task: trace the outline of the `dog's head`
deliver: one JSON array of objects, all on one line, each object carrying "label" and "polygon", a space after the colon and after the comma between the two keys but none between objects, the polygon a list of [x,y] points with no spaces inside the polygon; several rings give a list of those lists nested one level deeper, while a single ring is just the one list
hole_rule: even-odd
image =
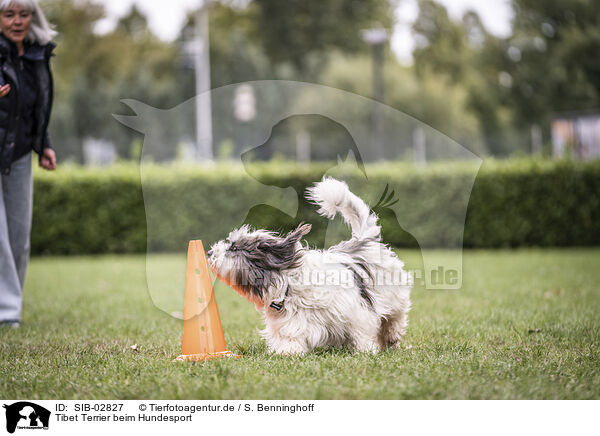
[{"label": "dog's head", "polygon": [[252,230],[249,226],[245,225],[229,234],[228,238],[215,243],[208,252],[210,265],[218,278],[231,286],[241,295],[259,307],[264,306],[265,298],[270,289],[281,289],[282,283],[282,271],[299,267],[301,263],[304,249],[299,240],[311,230],[311,224],[302,224],[285,236],[262,230]]}]

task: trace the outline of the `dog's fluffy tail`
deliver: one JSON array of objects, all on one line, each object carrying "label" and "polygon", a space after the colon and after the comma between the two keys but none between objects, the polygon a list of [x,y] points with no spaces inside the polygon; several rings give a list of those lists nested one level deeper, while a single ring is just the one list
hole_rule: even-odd
[{"label": "dog's fluffy tail", "polygon": [[346,183],[337,180],[332,178],[325,178],[320,182],[316,183],[314,187],[308,188],[306,198],[319,206],[318,213],[332,220],[339,211],[345,221],[351,228],[352,236],[357,239],[369,239],[380,240],[381,236],[381,230],[377,223],[377,216],[369,211],[370,209],[365,202],[350,191]]}]

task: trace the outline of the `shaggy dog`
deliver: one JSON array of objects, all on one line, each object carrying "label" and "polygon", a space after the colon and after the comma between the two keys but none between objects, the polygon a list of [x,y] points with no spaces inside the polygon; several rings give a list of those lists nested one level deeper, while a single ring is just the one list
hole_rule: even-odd
[{"label": "shaggy dog", "polygon": [[307,190],[307,198],[319,206],[318,213],[332,220],[338,212],[351,228],[352,237],[326,250],[312,250],[299,241],[312,227],[305,223],[284,237],[265,230],[252,230],[246,225],[230,233],[228,238],[214,244],[209,251],[209,263],[219,279],[227,283],[264,313],[266,327],[261,333],[271,351],[285,355],[302,354],[321,346],[349,346],[359,351],[377,352],[387,347],[398,347],[406,332],[412,277],[403,270],[403,264],[392,250],[381,242],[381,230],[377,223],[377,217],[364,202],[350,191],[345,183],[328,177]]}]

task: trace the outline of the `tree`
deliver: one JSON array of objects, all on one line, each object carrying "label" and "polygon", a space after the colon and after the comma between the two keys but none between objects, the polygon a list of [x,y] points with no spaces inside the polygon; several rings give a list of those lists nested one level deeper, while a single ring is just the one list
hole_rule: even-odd
[{"label": "tree", "polygon": [[507,41],[507,52],[511,62],[508,72],[512,75],[513,83],[511,91],[512,106],[519,119],[529,123],[541,121],[547,123],[553,113],[564,111],[584,111],[600,107],[600,11],[600,3],[593,0],[553,0],[549,1],[531,0],[513,0],[513,6],[516,12],[513,24],[513,33]]},{"label": "tree", "polygon": [[86,112],[89,102],[78,105],[80,99],[76,97],[78,87],[85,78],[85,73],[80,66],[86,64],[91,48],[96,44],[96,36],[93,32],[94,24],[105,15],[103,7],[90,1],[82,0],[76,5],[71,0],[49,0],[40,4],[49,21],[55,25],[60,34],[56,39],[58,45],[55,52],[56,56],[52,61],[52,68],[54,73],[55,99],[50,127],[50,132],[60,157],[73,156],[78,160],[82,161],[81,143],[82,135],[86,130],[84,118],[78,115]]},{"label": "tree", "polygon": [[161,41],[148,30],[146,19],[135,6],[117,24],[114,31],[101,35],[94,32],[95,24],[105,16],[103,7],[89,0],[48,0],[42,5],[50,22],[54,23],[58,31],[56,57],[52,62],[55,80],[55,102],[50,130],[61,157],[72,156],[82,162],[81,146],[86,136],[113,140],[121,157],[129,157],[132,142],[137,134],[116,122],[110,114],[124,112],[120,100],[124,98],[134,98],[159,107],[169,107],[180,102],[177,80],[177,50],[175,46]]},{"label": "tree", "polygon": [[307,80],[314,79],[326,64],[329,55],[336,51],[350,53],[365,52],[369,47],[362,41],[361,30],[373,27],[391,28],[393,13],[396,2],[388,0],[339,0],[317,1],[295,0],[254,0],[249,7],[252,24],[252,35],[260,44],[271,61],[275,65],[286,64],[292,66],[300,78]]},{"label": "tree", "polygon": [[500,40],[487,32],[478,15],[473,11],[467,11],[464,15],[462,21],[454,21],[449,17],[445,7],[432,0],[419,0],[419,15],[413,25],[413,31],[417,45],[413,53],[415,71],[421,82],[433,74],[446,81],[453,87],[462,88],[466,95],[465,108],[477,118],[484,137],[487,150],[494,155],[505,155],[512,151],[511,142],[506,134],[510,130],[511,119],[502,109],[502,96],[504,91],[498,80],[499,75],[503,68],[502,64],[505,57]]},{"label": "tree", "polygon": [[466,36],[466,30],[461,24],[451,20],[445,7],[432,0],[420,0],[418,16],[412,27],[415,38],[416,46],[413,52],[416,73],[421,74],[428,70],[432,72],[448,76],[451,81],[458,82],[464,78],[464,74],[469,67],[470,52]]}]

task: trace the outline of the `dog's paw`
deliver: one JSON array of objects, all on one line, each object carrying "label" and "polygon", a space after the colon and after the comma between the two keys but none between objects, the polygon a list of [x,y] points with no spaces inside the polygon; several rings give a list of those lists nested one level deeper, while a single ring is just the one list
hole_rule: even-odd
[{"label": "dog's paw", "polygon": [[300,356],[305,354],[308,350],[300,344],[296,342],[286,342],[282,343],[279,343],[276,347],[272,347],[272,351],[279,355],[284,356]]},{"label": "dog's paw", "polygon": [[399,339],[388,341],[386,345],[387,345],[387,348],[394,349],[402,349],[404,348],[402,339],[400,337]]},{"label": "dog's paw", "polygon": [[367,342],[364,342],[356,344],[354,348],[356,352],[365,352],[373,354],[378,354],[381,350],[379,343],[371,341]]}]

